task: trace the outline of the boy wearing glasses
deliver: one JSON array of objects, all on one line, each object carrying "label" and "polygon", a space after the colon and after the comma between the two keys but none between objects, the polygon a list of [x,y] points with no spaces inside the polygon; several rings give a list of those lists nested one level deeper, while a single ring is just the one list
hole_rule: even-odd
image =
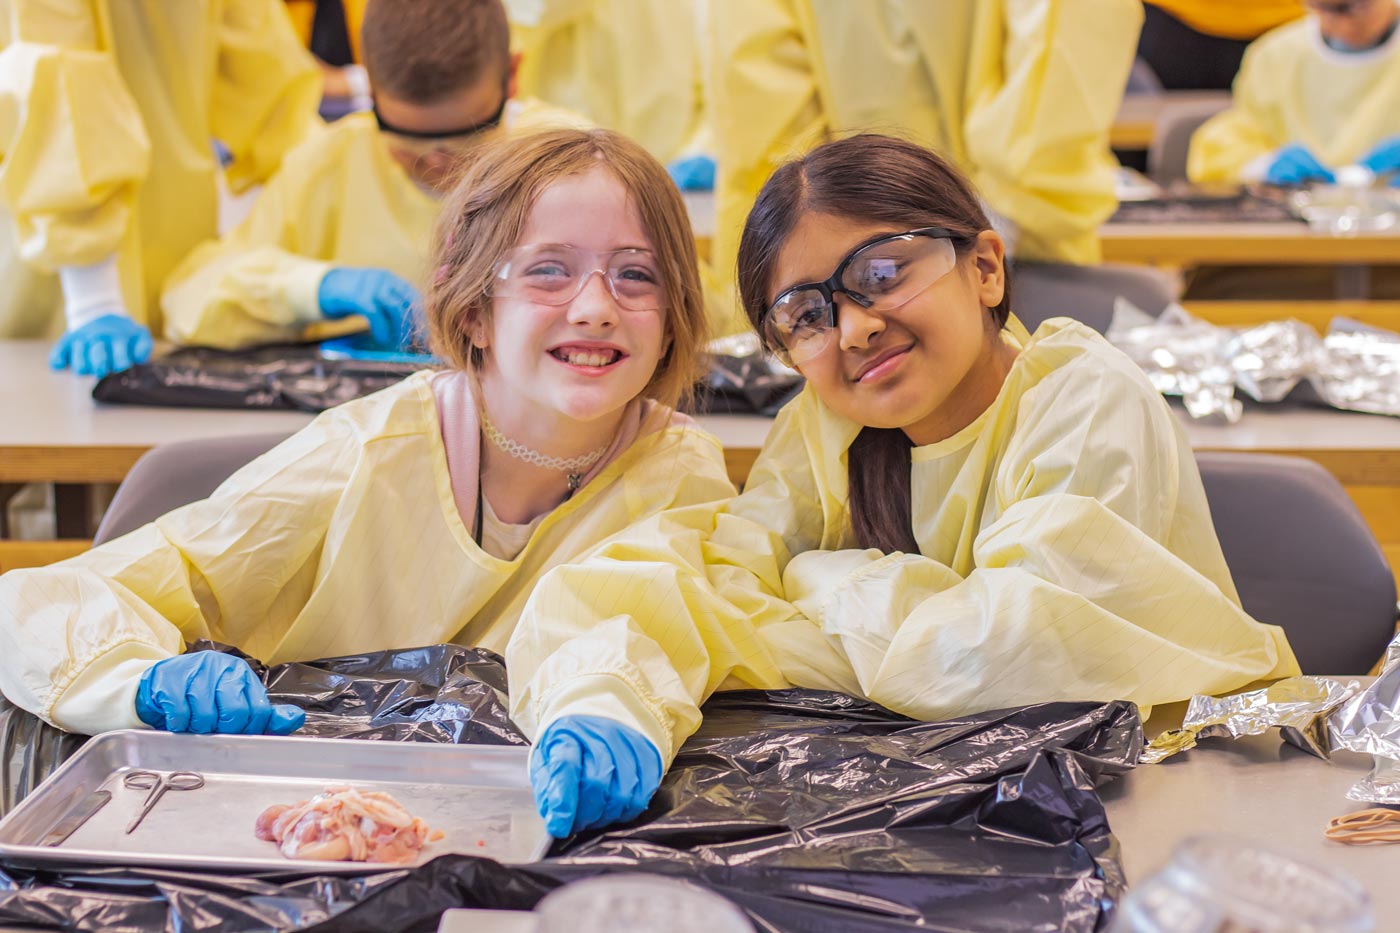
[{"label": "boy wearing glasses", "polygon": [[1307,0],[1310,16],[1265,34],[1248,49],[1235,85],[1233,106],[1204,124],[1193,137],[1188,164],[1188,175],[1195,182],[1267,182],[1284,186],[1335,181],[1335,169],[1355,163],[1400,184],[1400,79],[1400,7],[1395,0]]},{"label": "boy wearing glasses", "polygon": [[[243,223],[222,240],[202,244],[176,269],[162,295],[168,336],[180,342],[228,348],[307,339],[369,327],[369,346],[392,351],[408,347],[419,297],[415,284],[422,274],[440,197],[454,177],[452,166],[497,132],[583,124],[582,119],[538,102],[513,98],[517,60],[509,51],[509,26],[500,0],[370,0],[362,26],[362,48],[374,99],[374,111],[347,116],[290,154]],[[347,325],[329,329],[324,322],[344,319]]]}]

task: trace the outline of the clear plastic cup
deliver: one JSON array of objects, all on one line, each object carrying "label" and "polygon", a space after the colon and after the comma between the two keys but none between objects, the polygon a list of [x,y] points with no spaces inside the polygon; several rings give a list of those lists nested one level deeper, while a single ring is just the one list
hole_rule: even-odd
[{"label": "clear plastic cup", "polygon": [[1375,928],[1369,896],[1356,881],[1343,874],[1314,867],[1243,840],[1225,836],[1212,835],[1189,838],[1178,847],[1165,867],[1132,889],[1120,905],[1110,933],[1219,933],[1223,931],[1249,931],[1255,933],[1367,933]]},{"label": "clear plastic cup", "polygon": [[722,896],[687,882],[664,876],[644,874],[616,874],[569,883],[546,896],[535,909],[538,919],[538,933],[653,933],[660,930],[669,933],[753,933],[753,928],[743,911]]}]

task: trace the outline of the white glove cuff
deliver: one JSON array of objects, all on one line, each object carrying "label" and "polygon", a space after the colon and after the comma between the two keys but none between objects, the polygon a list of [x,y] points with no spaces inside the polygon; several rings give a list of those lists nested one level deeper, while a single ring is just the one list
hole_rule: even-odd
[{"label": "white glove cuff", "polygon": [[1240,171],[1240,180],[1245,183],[1253,183],[1262,181],[1266,176],[1270,167],[1276,159],[1280,150],[1273,150],[1254,159],[1245,164]]},{"label": "white glove cuff", "polygon": [[353,105],[356,110],[369,110],[373,108],[373,100],[367,70],[361,65],[352,64],[344,67],[342,73],[350,92]]},{"label": "white glove cuff", "polygon": [[129,315],[122,292],[115,254],[97,263],[84,266],[64,266],[59,268],[59,277],[65,304],[65,315],[68,330],[72,331],[107,314]]}]

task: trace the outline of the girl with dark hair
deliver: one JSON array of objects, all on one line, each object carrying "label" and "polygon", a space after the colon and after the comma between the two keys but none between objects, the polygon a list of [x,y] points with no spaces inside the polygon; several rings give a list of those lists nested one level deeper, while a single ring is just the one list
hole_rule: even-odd
[{"label": "girl with dark hair", "polygon": [[569,658],[610,656],[635,659],[615,669],[613,709],[627,709],[635,726],[672,751],[698,723],[698,704],[724,681],[766,686],[772,678],[864,696],[908,715],[929,720],[1049,700],[1132,700],[1144,707],[1237,688],[1257,679],[1298,673],[1282,630],[1252,620],[1242,609],[1216,538],[1193,454],[1168,407],[1133,363],[1083,324],[1057,317],[1028,335],[1012,315],[1004,248],[968,183],[935,153],[898,139],[868,135],[831,142],[777,171],[761,191],[741,239],[739,277],[744,307],[768,347],[808,378],[807,389],[778,416],[743,494],[723,507],[667,513],[584,561],[542,579],[507,649],[516,709],[551,718],[568,709],[569,680],[590,677]]}]

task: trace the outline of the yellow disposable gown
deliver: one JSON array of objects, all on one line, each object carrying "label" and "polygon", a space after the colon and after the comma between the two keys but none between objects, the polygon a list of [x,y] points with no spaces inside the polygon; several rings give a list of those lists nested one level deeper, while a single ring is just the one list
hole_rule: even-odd
[{"label": "yellow disposable gown", "polygon": [[616,130],[638,141],[662,162],[705,149],[708,143],[702,93],[699,15],[702,0],[506,0],[515,46],[522,56],[517,76],[519,92],[585,116],[598,125]]},{"label": "yellow disposable gown", "polygon": [[59,564],[0,575],[0,686],[11,701],[70,731],[88,733],[139,726],[133,706],[139,675],[155,661],[180,653],[186,642],[209,636],[273,663],[451,641],[501,651],[537,578],[630,524],[665,508],[731,497],[719,442],[693,426],[670,426],[638,440],[563,504],[545,516],[520,554],[511,562],[490,556],[475,544],[455,505],[430,374],[424,372],[376,395],[329,410],[287,441],[233,475],[209,499],[185,506],[119,539]]},{"label": "yellow disposable gown", "polygon": [[1138,0],[759,0],[714,0],[712,7],[713,82],[709,100],[718,168],[714,263],[718,273],[733,270],[744,220],[760,188],[777,166],[834,136],[857,131],[892,132],[938,149],[968,174],[990,206],[1018,228],[1017,254],[1025,259],[1092,264],[1101,258],[1096,229],[1116,207],[1113,160],[1107,138],[1126,83],[1143,14]]},{"label": "yellow disposable gown", "polygon": [[1400,134],[1400,35],[1394,35],[1378,49],[1360,53],[1342,53],[1323,44],[1316,19],[1309,17],[1266,34],[1248,48],[1233,87],[1233,106],[1204,123],[1192,137],[1187,169],[1191,180],[1236,182],[1261,177],[1267,166],[1263,164],[1274,151],[1295,141],[1309,148],[1323,164],[1335,168],[1356,162],[1381,140]]},{"label": "yellow disposable gown", "polygon": [[233,158],[225,173],[230,190],[240,191],[269,177],[288,150],[315,126],[321,79],[312,59],[296,38],[280,0],[0,0],[0,204],[11,214],[23,260],[43,270],[96,263],[116,254],[128,311],[160,333],[159,292],[167,274],[196,244],[216,234],[218,168],[211,141],[220,140]]},{"label": "yellow disposable gown", "polygon": [[1242,610],[1215,535],[1192,452],[1172,413],[1134,364],[1085,325],[1053,318],[1028,339],[1018,324],[1006,337],[1024,345],[995,401],[976,421],[950,439],[912,451],[912,518],[919,554],[855,550],[847,509],[846,452],[859,427],[825,408],[810,388],[780,413],[742,495],[722,506],[679,510],[642,523],[583,561],[554,571],[540,582],[507,648],[513,718],[531,734],[557,717],[582,710],[625,718],[670,755],[699,723],[698,704],[717,687],[793,684],[859,694],[926,721],[1038,701],[1130,699],[1145,707],[1299,672],[1282,630],[1256,622]]},{"label": "yellow disposable gown", "polygon": [[[342,118],[292,152],[261,193],[247,218],[223,239],[200,244],[170,276],[162,299],[168,336],[176,342],[228,348],[312,338],[316,334],[307,328],[322,319],[316,295],[322,278],[332,265],[384,268],[415,284],[424,281],[433,225],[440,209],[438,200],[418,186],[393,157],[371,113],[359,113]],[[523,131],[547,126],[582,125],[582,119],[532,100],[511,101],[505,118],[509,131]]]}]

